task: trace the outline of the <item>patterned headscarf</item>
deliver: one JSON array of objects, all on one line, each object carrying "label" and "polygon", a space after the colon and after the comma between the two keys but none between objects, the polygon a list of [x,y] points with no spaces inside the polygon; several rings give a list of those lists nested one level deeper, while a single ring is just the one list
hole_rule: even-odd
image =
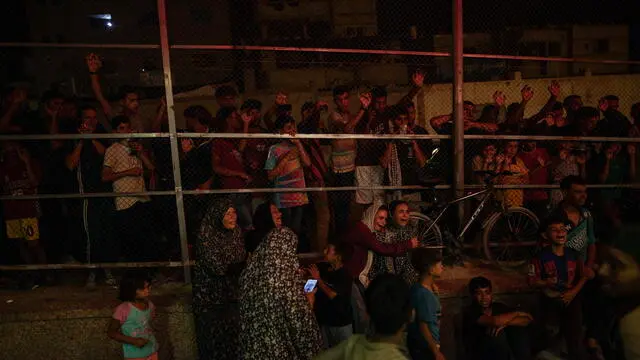
[{"label": "patterned headscarf", "polygon": [[[389,207],[390,223],[385,234],[387,241],[394,244],[406,242],[417,236],[417,228],[413,225],[411,221],[405,226],[398,225],[394,220],[394,214],[397,207],[402,204],[407,204],[407,201],[397,200],[390,203]],[[404,278],[407,283],[411,284],[417,281],[418,275],[411,264],[408,254],[407,255],[394,258],[389,258],[386,260],[393,262],[393,269]]]},{"label": "patterned headscarf", "polygon": [[[374,201],[373,205],[367,208],[363,214],[362,222],[376,237],[375,224],[375,219],[377,214],[380,209],[384,204],[379,201]],[[369,275],[374,262],[375,254],[370,249],[367,253],[367,260],[363,269],[358,276],[358,278],[362,284],[366,287],[368,287],[369,281]]]},{"label": "patterned headscarf", "polygon": [[240,302],[241,332],[240,332],[244,360],[263,359],[311,359],[321,350],[321,340],[319,330],[314,315],[303,291],[304,281],[298,272],[299,264],[296,254],[298,239],[294,232],[286,227],[272,230],[256,249],[251,261],[240,278],[241,295]]},{"label": "patterned headscarf", "polygon": [[241,264],[246,258],[246,253],[244,247],[244,241],[238,225],[233,229],[226,229],[223,224],[223,220],[227,211],[234,206],[229,198],[217,199],[207,212],[202,222],[196,245],[196,254],[197,260],[194,270],[194,305],[206,307],[211,304],[221,304],[236,299],[238,295],[238,279],[239,273],[232,273],[228,272],[230,264]]}]

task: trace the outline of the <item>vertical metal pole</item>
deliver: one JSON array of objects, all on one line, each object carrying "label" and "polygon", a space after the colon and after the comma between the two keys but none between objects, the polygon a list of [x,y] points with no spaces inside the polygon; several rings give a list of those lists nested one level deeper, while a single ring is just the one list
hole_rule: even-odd
[{"label": "vertical metal pole", "polygon": [[172,80],[170,60],[170,52],[168,38],[166,10],[166,0],[157,0],[159,23],[160,39],[163,64],[165,91],[170,138],[170,142],[175,191],[178,222],[181,250],[181,256],[183,264],[184,276],[185,283],[190,283],[191,279],[190,275],[189,256],[183,195],[181,183],[181,176],[177,138],[173,95],[172,88]]},{"label": "vertical metal pole", "polygon": [[[453,0],[453,67],[454,71],[453,96],[453,104],[454,130],[453,135],[454,139],[454,167],[453,171],[454,175],[454,186],[456,198],[464,195],[464,134],[463,79],[463,0]],[[464,217],[464,206],[462,202],[458,204],[458,220],[460,225]]]}]

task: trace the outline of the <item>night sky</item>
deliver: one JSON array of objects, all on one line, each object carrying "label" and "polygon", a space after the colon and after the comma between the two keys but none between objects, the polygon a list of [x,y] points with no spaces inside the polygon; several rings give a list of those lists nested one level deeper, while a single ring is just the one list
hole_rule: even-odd
[{"label": "night sky", "polygon": [[[632,59],[640,59],[640,0],[625,1],[577,0],[513,0],[509,1],[499,0],[466,0],[464,6],[464,22],[465,32],[483,32],[500,31],[509,26],[536,26],[574,24],[586,24],[627,23],[631,25],[630,47]],[[451,33],[451,22],[452,5],[450,0],[377,0],[379,35],[386,39],[407,37],[410,25],[416,25],[420,35],[428,38],[430,34]],[[5,1],[0,16],[0,41],[28,41],[28,16],[25,12],[22,1]],[[0,53],[0,82],[5,83],[21,76],[21,59],[25,50],[4,48]],[[231,6],[248,8],[253,0],[234,1]],[[234,14],[233,20],[247,19],[245,16]],[[255,21],[241,21],[246,25]],[[630,14],[636,15],[631,19]]]}]

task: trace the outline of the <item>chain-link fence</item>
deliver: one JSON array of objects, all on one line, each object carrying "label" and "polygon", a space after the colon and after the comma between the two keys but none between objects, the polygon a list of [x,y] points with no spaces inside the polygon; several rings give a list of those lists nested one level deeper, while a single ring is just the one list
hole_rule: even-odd
[{"label": "chain-link fence", "polygon": [[[454,54],[448,1],[422,10],[429,16],[415,16],[419,3],[390,7],[379,2],[293,1],[235,2],[168,2],[166,11],[154,1],[134,9],[116,0],[106,10],[79,2],[31,1],[25,7],[30,15],[43,6],[56,19],[67,19],[68,29],[35,17],[27,41],[0,44],[22,69],[4,93],[1,125],[3,154],[3,237],[26,240],[6,251],[5,263],[74,267],[71,258],[90,267],[185,266],[192,257],[191,245],[197,242],[204,214],[222,197],[232,197],[239,224],[247,233],[247,250],[251,251],[269,227],[269,203],[280,209],[284,224],[299,233],[299,253],[321,252],[328,243],[338,241],[372,204],[405,198],[426,225],[423,241],[428,245],[449,246],[459,233],[456,221],[439,214],[454,197],[450,188],[480,190],[492,176],[492,212],[525,207],[539,220],[563,199],[557,185],[565,175],[579,175],[592,185],[609,188],[590,193],[594,211],[604,222],[601,229],[619,225],[633,213],[635,174],[633,145],[639,108],[634,86],[638,82],[628,24],[541,26],[497,14],[515,12],[501,7],[475,12],[471,3],[465,18],[463,88],[456,87]],[[465,129],[464,154],[453,149],[455,122]],[[483,214],[482,228],[471,227],[466,235],[467,243],[475,243],[493,215]],[[463,112],[454,116],[453,92],[464,90]],[[470,217],[482,197],[467,202],[464,220]],[[464,178],[453,169],[456,159],[464,163]],[[500,16],[501,21],[484,22],[479,14]],[[490,171],[509,171],[514,173],[493,178]],[[583,141],[584,136],[603,138]]]}]

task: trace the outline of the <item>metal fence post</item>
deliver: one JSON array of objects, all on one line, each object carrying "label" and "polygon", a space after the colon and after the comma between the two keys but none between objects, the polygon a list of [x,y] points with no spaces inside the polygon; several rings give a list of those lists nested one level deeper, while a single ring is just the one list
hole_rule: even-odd
[{"label": "metal fence post", "polygon": [[185,283],[190,283],[191,280],[189,262],[189,256],[183,194],[181,183],[181,176],[175,117],[173,93],[172,90],[172,80],[170,60],[170,51],[168,39],[166,8],[166,0],[157,0],[160,37],[164,77],[165,91],[167,110],[170,138],[170,142],[175,191],[176,203],[179,231],[181,250],[181,256],[183,264],[184,276]]},{"label": "metal fence post", "polygon": [[[452,54],[454,74],[453,91],[453,104],[454,130],[453,134],[454,140],[454,167],[453,171],[454,177],[454,187],[456,197],[461,197],[464,193],[464,131],[463,80],[464,76],[463,59],[463,0],[453,0],[453,50]],[[458,223],[461,224],[464,217],[464,205],[462,201],[458,206],[457,212],[458,216]]]}]

